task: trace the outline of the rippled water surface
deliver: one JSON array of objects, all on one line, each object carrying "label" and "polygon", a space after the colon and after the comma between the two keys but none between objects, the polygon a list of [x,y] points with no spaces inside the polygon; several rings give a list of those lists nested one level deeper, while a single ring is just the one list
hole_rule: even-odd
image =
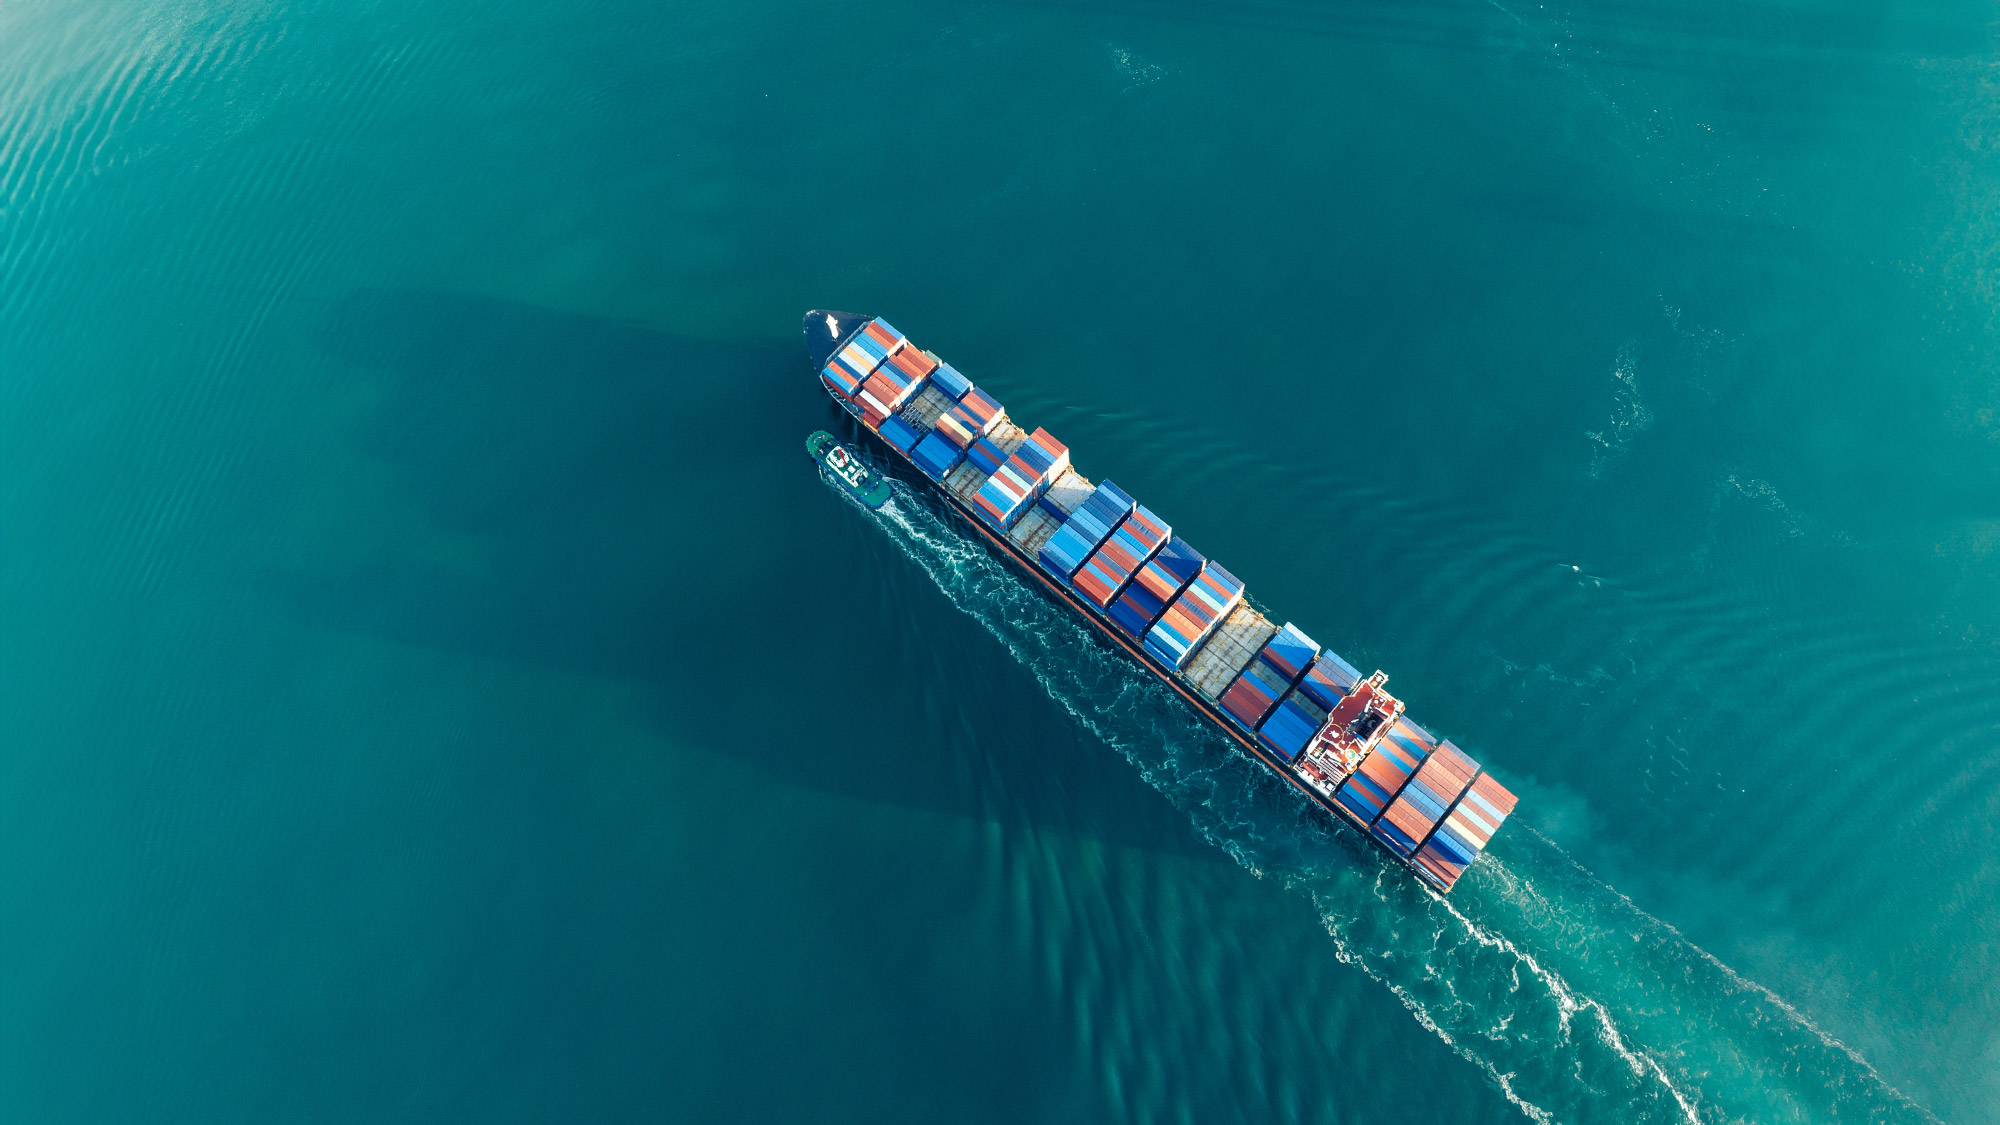
[{"label": "rippled water surface", "polygon": [[[2000,48],[1990,5],[1697,3],[461,4],[0,4],[0,1115],[11,1121],[479,1120],[1988,1122],[2000,1109]],[[1523,801],[1490,851],[1444,899],[1301,800],[979,546],[921,489],[869,514],[815,474],[801,439],[837,419],[799,354],[798,315],[813,305],[883,313],[1158,511],[1271,611],[1392,681],[1417,718],[1479,756]]]}]

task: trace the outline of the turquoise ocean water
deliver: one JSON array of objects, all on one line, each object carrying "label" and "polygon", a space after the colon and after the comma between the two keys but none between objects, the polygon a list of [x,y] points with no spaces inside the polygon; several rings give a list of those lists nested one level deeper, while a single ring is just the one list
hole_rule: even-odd
[{"label": "turquoise ocean water", "polygon": [[[411,3],[7,3],[0,18],[0,1117],[12,1121],[1985,1122],[2000,1110],[2000,41],[1987,3],[1300,3]],[[1486,762],[1523,800],[1487,857],[1443,900],[1285,790],[908,493],[873,517],[817,477],[800,440],[835,417],[801,358],[799,315],[814,305],[883,313],[1160,512],[1274,610],[1399,688],[1415,716]]]}]

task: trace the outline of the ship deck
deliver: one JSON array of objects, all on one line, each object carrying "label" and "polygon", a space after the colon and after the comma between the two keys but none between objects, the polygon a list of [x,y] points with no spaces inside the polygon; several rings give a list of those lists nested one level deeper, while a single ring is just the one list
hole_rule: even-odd
[{"label": "ship deck", "polygon": [[[1231,742],[1328,813],[1356,827],[1435,890],[1448,893],[1514,808],[1515,797],[1448,741],[1441,741],[1402,717],[1403,704],[1380,689],[1386,675],[1366,676],[1287,622],[1281,629],[1250,604],[1240,581],[1178,540],[1175,558],[1193,558],[1224,583],[1201,595],[1206,609],[1152,611],[1152,642],[1173,653],[1172,666],[1038,561],[1043,545],[1101,494],[1123,497],[1124,510],[1110,519],[1123,543],[1134,526],[1148,541],[1119,546],[1099,536],[1093,560],[1127,552],[1126,562],[1089,563],[1091,595],[1109,599],[1134,579],[1171,532],[1109,482],[1097,487],[1070,465],[1067,450],[1041,430],[1031,437],[1006,416],[1005,409],[935,355],[916,348],[882,321],[817,309],[806,317],[808,354],[847,425],[893,455],[886,459],[888,473],[914,487],[930,487],[953,516],[1032,583],[1130,656]],[[1023,457],[1045,458],[1026,472],[1042,474],[1024,495]],[[1191,587],[1183,576],[1181,600],[1189,603],[1206,576]],[[1135,612],[1126,601],[1115,611],[1129,621]]]},{"label": "ship deck", "polygon": [[[1037,586],[1071,610],[1107,640],[1133,657],[1150,673],[1183,699],[1237,746],[1269,768],[1325,810],[1366,832],[1368,826],[1328,795],[1296,774],[1291,767],[1255,741],[1216,707],[1105,620],[1096,609],[1059,584],[1023,550],[985,526],[952,487],[939,485],[922,474],[910,457],[863,424],[859,409],[851,403],[828,395],[844,412],[854,431],[872,440],[875,446],[891,455],[895,468],[915,473],[914,479],[899,471],[906,483],[933,489],[951,512],[963,524],[1022,572]],[[1232,613],[1246,612],[1260,621],[1265,620],[1245,603]],[[1244,664],[1255,654],[1255,646],[1244,652]],[[1014,429],[1018,445],[1020,430]]]}]

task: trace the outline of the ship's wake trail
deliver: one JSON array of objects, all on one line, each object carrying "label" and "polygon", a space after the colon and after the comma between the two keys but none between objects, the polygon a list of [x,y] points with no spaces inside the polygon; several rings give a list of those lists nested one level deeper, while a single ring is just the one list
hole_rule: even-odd
[{"label": "ship's wake trail", "polygon": [[1309,899],[1326,927],[1332,955],[1390,991],[1421,1025],[1478,1070],[1526,1116],[1538,1122],[1594,1120],[1677,1122],[1937,1121],[1882,1080],[1859,1054],[1827,1035],[1769,991],[1744,979],[1606,886],[1517,816],[1447,898],[1433,893],[1353,831],[1319,816],[1301,816],[1302,797],[1200,720],[1181,700],[1035,588],[979,540],[961,532],[938,500],[896,482],[896,499],[871,518],[955,605],[993,634],[1080,724],[1131,762],[1147,782],[1188,815],[1197,833],[1260,877],[1275,879]]}]

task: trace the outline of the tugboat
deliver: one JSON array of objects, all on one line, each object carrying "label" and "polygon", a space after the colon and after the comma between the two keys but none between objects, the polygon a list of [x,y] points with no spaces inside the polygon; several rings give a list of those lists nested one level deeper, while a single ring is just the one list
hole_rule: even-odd
[{"label": "tugboat", "polygon": [[872,473],[831,434],[823,430],[815,432],[806,439],[806,451],[859,502],[872,510],[880,510],[893,495],[891,487],[883,477]]}]

